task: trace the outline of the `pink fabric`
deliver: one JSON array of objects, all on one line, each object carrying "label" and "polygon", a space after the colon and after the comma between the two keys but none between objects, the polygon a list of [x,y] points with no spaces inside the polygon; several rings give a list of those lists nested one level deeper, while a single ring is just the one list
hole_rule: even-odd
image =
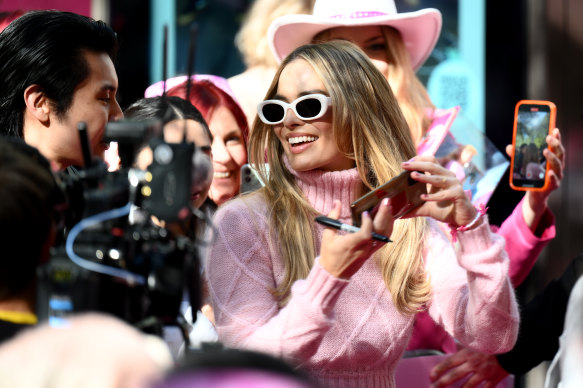
[{"label": "pink fabric", "polygon": [[[555,236],[554,215],[547,209],[539,223],[542,233],[540,237],[535,236],[524,220],[521,201],[513,212],[503,223],[500,227],[492,226],[492,231],[505,238],[506,244],[506,250],[510,259],[509,270],[509,275],[514,288],[522,283],[534,265],[541,251]],[[406,350],[433,349],[449,353],[455,352],[457,347],[453,338],[442,328],[435,324],[433,320],[424,313],[419,313],[416,318],[415,326],[411,340]],[[419,154],[426,153],[430,150],[437,150],[438,145],[433,144],[430,140],[441,141],[444,137],[452,123],[457,111],[448,110],[444,111],[437,110],[428,133],[433,134],[439,133],[440,136],[433,135],[426,137],[428,141],[423,143],[423,147],[418,149]],[[444,122],[448,127],[443,128]]]},{"label": "pink fabric", "polygon": [[425,135],[421,140],[417,146],[417,155],[434,155],[448,133],[460,109],[458,106],[447,110],[441,110],[437,109],[431,112],[432,122],[430,127]]},{"label": "pink fabric", "polygon": [[541,235],[537,236],[533,233],[524,220],[522,209],[522,205],[523,199],[516,207],[513,212],[502,224],[499,228],[493,227],[493,231],[505,238],[506,242],[506,250],[510,258],[509,275],[515,288],[519,286],[526,278],[530,272],[542,250],[556,235],[555,222],[555,218],[552,212],[547,208],[539,223],[539,228]]},{"label": "pink fabric", "polygon": [[438,350],[445,353],[455,353],[457,350],[457,346],[453,337],[449,334],[440,326],[436,324],[427,312],[419,312],[415,318],[414,327],[412,336],[407,346],[407,351],[420,350]]},{"label": "pink fabric", "polygon": [[[222,206],[215,215],[216,241],[209,249],[206,266],[209,283],[209,292],[214,310],[219,337],[227,346],[248,348],[269,353],[287,359],[315,376],[322,387],[395,387],[394,370],[405,349],[413,329],[414,315],[403,315],[397,311],[374,259],[368,260],[350,280],[343,280],[332,276],[321,267],[317,257],[307,278],[294,283],[290,300],[282,309],[270,292],[284,279],[284,267],[278,250],[277,237],[269,224],[269,209],[259,193],[236,199]],[[513,290],[507,275],[508,263],[503,240],[490,232],[487,222],[473,230],[459,233],[460,249],[458,253],[434,221],[430,221],[423,254],[433,290],[429,311],[431,317],[467,346],[487,353],[502,352],[510,349],[516,341],[519,317]],[[349,204],[356,198],[349,188],[359,185],[358,173],[354,169],[345,171],[296,173],[298,184],[314,208],[327,215],[335,198],[343,203],[342,221],[350,222]],[[316,252],[319,248],[323,227],[316,224]]]},{"label": "pink fabric", "polygon": [[342,14],[331,16],[331,18],[350,19],[357,19],[373,17],[384,16],[388,14],[381,12],[370,11],[368,12],[355,12],[351,14],[348,15]]},{"label": "pink fabric", "polygon": [[2,0],[2,12],[5,12],[19,10],[48,10],[52,9],[71,12],[86,16],[91,17],[91,0],[25,0],[27,1],[19,0]]},{"label": "pink fabric", "polygon": [[167,378],[154,388],[263,388],[311,388],[308,384],[296,379],[289,377],[282,373],[259,370],[231,367],[218,367],[214,369],[209,366],[208,370],[188,371]]}]

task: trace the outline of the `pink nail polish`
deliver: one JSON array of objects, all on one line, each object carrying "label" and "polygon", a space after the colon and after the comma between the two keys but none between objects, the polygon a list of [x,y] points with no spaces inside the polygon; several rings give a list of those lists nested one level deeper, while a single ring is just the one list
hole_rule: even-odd
[{"label": "pink nail polish", "polygon": [[402,161],[402,165],[409,165],[413,160],[414,162],[415,157],[412,158],[407,161],[403,162]]}]

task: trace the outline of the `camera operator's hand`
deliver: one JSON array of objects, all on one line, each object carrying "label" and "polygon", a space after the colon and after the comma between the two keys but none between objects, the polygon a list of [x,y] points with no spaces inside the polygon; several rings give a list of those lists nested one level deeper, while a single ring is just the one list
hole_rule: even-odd
[{"label": "camera operator's hand", "polygon": [[[335,229],[327,228],[323,233],[320,254],[320,263],[325,270],[337,277],[347,279],[351,277],[364,263],[375,252],[385,244],[372,239],[372,233],[374,232],[388,236],[392,234],[393,224],[392,209],[388,200],[383,200],[373,220],[367,212],[362,213],[362,224],[358,232],[342,234]],[[327,217],[335,219],[339,217],[341,210],[341,203],[335,200],[334,207]]]},{"label": "camera operator's hand", "polygon": [[[409,161],[402,163],[403,168],[412,172],[411,179],[428,184],[428,193],[420,196],[426,202],[403,217],[408,218],[416,216],[427,216],[446,223],[454,227],[468,225],[476,218],[477,212],[469,199],[465,193],[462,185],[453,172],[440,165],[433,156],[419,156]],[[474,224],[476,226],[481,225],[481,219]]]}]

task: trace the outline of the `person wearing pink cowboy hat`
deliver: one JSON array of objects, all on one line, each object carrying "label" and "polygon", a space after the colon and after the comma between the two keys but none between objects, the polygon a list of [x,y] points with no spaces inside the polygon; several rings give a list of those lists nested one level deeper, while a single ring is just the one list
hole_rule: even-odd
[{"label": "person wearing pink cowboy hat", "polygon": [[[249,141],[250,159],[266,183],[260,190],[225,203],[215,214],[216,241],[210,246],[205,267],[219,340],[227,346],[253,349],[284,357],[313,377],[321,387],[351,387],[392,388],[397,386],[393,373],[408,343],[417,311],[429,305],[430,314],[468,346],[492,353],[514,344],[515,315],[503,239],[490,231],[486,218],[476,211],[452,172],[433,162],[431,157],[409,163],[416,151],[394,94],[380,72],[357,46],[347,41],[334,41],[321,44],[301,46],[282,62],[263,101]],[[383,201],[374,217],[365,212],[360,230],[355,234],[339,234],[316,223],[314,216],[321,214],[346,222],[350,220],[350,204],[365,190],[386,181],[403,169],[428,171],[439,206],[427,195],[425,204],[394,224],[389,201]],[[460,254],[436,224],[447,220],[455,225],[470,225],[459,233]],[[390,236],[394,242],[383,247],[370,237],[372,231]],[[455,214],[442,212],[445,197],[455,201]],[[424,174],[414,174],[413,179],[426,179]],[[478,245],[466,245],[467,237]]]},{"label": "person wearing pink cowboy hat", "polygon": [[[334,39],[345,39],[353,41],[365,52],[389,82],[408,124],[419,155],[431,155],[435,153],[459,112],[459,106],[444,110],[436,109],[425,88],[414,73],[431,54],[441,31],[441,12],[431,8],[405,13],[399,13],[393,0],[316,0],[312,15],[287,15],[274,20],[268,31],[270,46],[275,56],[280,60],[301,45]],[[547,205],[548,196],[559,186],[563,175],[564,151],[559,131],[555,129],[547,139],[548,147],[544,154],[553,167],[548,172],[553,183],[547,191],[535,193],[528,192],[512,213],[496,231],[506,239],[506,247],[510,260],[509,273],[514,287],[522,283],[533,266],[540,252],[555,235],[554,217]],[[457,351],[454,340],[424,314],[418,314],[415,329],[408,349],[436,349],[450,353]],[[509,145],[506,152],[512,152]]]},{"label": "person wearing pink cowboy hat", "polygon": [[399,31],[408,50],[413,68],[418,69],[430,55],[437,42],[441,30],[442,20],[440,10],[430,8],[408,13],[398,13],[394,1],[364,0],[354,1],[320,0],[315,2],[312,15],[287,15],[274,20],[269,29],[268,34],[270,46],[276,58],[280,61],[292,51],[303,44],[311,43],[312,39],[322,31],[336,27],[353,26],[387,26],[395,28]]}]

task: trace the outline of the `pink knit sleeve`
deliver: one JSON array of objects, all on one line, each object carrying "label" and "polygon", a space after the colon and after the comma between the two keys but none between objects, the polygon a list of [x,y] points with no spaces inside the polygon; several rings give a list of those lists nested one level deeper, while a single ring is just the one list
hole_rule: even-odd
[{"label": "pink knit sleeve", "polygon": [[262,204],[257,201],[250,205],[239,199],[222,206],[215,215],[216,239],[209,249],[206,264],[206,273],[208,277],[209,293],[214,311],[216,326],[220,340],[227,346],[253,349],[293,360],[304,361],[316,352],[324,334],[329,330],[334,318],[334,307],[339,295],[348,283],[331,275],[320,266],[317,259],[307,279],[296,281],[292,287],[291,297],[285,307],[281,308],[272,293],[276,285],[276,279],[281,279],[283,268],[277,249],[271,242],[268,221],[260,210]]},{"label": "pink knit sleeve", "polygon": [[458,234],[460,246],[454,254],[452,246],[433,222],[429,238],[426,245],[425,254],[426,264],[431,281],[433,294],[429,312],[433,319],[440,324],[457,340],[464,345],[484,353],[502,353],[510,350],[516,342],[519,324],[519,314],[513,289],[508,276],[508,258],[504,248],[504,240],[490,231],[487,221],[475,229]]},{"label": "pink knit sleeve", "polygon": [[522,209],[522,203],[523,199],[516,207],[513,212],[502,224],[499,229],[493,229],[496,233],[505,238],[506,242],[506,250],[510,259],[509,274],[515,288],[522,283],[530,272],[543,248],[555,237],[555,232],[554,217],[551,211],[547,209],[540,220],[538,229],[542,231],[541,236],[537,236],[533,233],[524,220]]}]

